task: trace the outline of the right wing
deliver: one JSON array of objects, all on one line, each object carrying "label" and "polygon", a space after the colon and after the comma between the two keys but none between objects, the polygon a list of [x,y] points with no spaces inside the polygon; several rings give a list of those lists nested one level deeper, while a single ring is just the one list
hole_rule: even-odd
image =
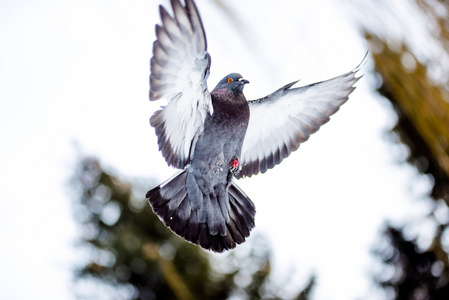
[{"label": "right wing", "polygon": [[157,39],[153,45],[153,56],[151,60],[150,91],[150,100],[167,99],[168,105],[155,112],[149,123],[155,128],[158,141],[159,149],[169,165],[182,169],[188,162],[195,145],[197,137],[204,131],[203,126],[207,113],[213,113],[210,93],[206,81],[209,75],[210,61],[210,56],[207,51],[207,44],[204,29],[197,8],[192,0],[185,0],[185,7],[177,0],[170,0],[174,13],[174,17],[170,16],[164,8],[160,5],[161,26],[156,25],[156,33]]}]

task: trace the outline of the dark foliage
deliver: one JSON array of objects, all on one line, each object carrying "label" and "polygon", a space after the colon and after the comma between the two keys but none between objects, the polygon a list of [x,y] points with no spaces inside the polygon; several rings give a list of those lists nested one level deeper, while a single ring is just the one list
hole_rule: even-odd
[{"label": "dark foliage", "polygon": [[439,258],[442,250],[439,244],[435,244],[427,250],[421,250],[418,246],[415,240],[409,240],[405,239],[401,230],[389,226],[385,231],[385,235],[388,239],[390,246],[383,250],[378,252],[384,263],[394,268],[394,272],[390,278],[384,279],[378,278],[379,284],[385,289],[390,291],[393,299],[420,299],[424,300],[437,299],[449,299],[449,269],[447,263],[447,256]]}]

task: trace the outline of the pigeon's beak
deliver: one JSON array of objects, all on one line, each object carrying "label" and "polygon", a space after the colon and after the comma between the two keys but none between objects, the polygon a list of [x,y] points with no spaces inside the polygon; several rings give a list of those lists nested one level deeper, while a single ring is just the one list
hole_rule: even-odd
[{"label": "pigeon's beak", "polygon": [[246,84],[251,83],[247,80],[242,78],[238,80],[240,81],[239,82],[243,83],[241,84]]}]

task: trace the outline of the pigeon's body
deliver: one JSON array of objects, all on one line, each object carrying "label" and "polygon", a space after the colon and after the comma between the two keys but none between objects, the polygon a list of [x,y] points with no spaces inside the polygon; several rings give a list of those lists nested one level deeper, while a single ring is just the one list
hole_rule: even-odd
[{"label": "pigeon's body", "polygon": [[251,201],[233,182],[233,173],[238,170],[242,146],[249,120],[249,106],[242,92],[243,86],[248,81],[242,80],[240,74],[231,74],[222,81],[230,80],[235,81],[235,87],[227,87],[220,84],[211,92],[211,99],[214,113],[206,116],[204,123],[204,130],[201,135],[197,136],[195,145],[190,154],[190,159],[185,169],[169,182],[149,191],[147,195],[155,211],[173,231],[190,241],[200,245],[204,248],[220,252],[224,250],[234,248],[236,244],[244,241],[254,226],[255,207]]},{"label": "pigeon's body", "polygon": [[[214,111],[213,115],[207,115],[204,125],[204,133],[198,138],[191,162],[191,166],[196,169],[206,170],[210,169],[222,179],[219,180],[226,180],[233,161],[240,158],[243,141],[249,121],[249,106],[242,92],[236,93],[226,88],[216,88],[211,93],[212,103]],[[210,178],[214,180],[215,176]]]},{"label": "pigeon's body", "polygon": [[170,0],[174,13],[173,18],[160,6],[162,26],[156,25],[157,39],[154,44],[151,62],[150,100],[165,98],[170,102],[151,117],[150,122],[157,132],[159,148],[168,164],[181,170],[170,179],[147,193],[147,197],[153,209],[168,227],[185,239],[204,248],[219,252],[230,249],[245,241],[254,225],[255,209],[254,204],[234,182],[234,178],[248,177],[271,169],[294,151],[325,123],[347,100],[350,93],[354,90],[353,86],[358,79],[355,75],[359,68],[329,80],[294,89],[295,81],[262,98],[247,102],[243,93],[243,87],[248,81],[235,72],[223,78],[211,93],[207,90],[210,62],[204,30],[194,0],[185,0],[185,7],[177,0]]}]

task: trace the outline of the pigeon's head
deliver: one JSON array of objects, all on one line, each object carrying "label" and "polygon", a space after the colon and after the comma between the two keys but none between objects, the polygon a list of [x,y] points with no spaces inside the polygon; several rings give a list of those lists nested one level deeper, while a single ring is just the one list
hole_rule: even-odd
[{"label": "pigeon's head", "polygon": [[225,88],[235,93],[241,93],[243,90],[244,85],[249,83],[249,81],[243,78],[240,74],[236,73],[231,73],[223,78],[217,85],[214,89],[221,89]]}]

